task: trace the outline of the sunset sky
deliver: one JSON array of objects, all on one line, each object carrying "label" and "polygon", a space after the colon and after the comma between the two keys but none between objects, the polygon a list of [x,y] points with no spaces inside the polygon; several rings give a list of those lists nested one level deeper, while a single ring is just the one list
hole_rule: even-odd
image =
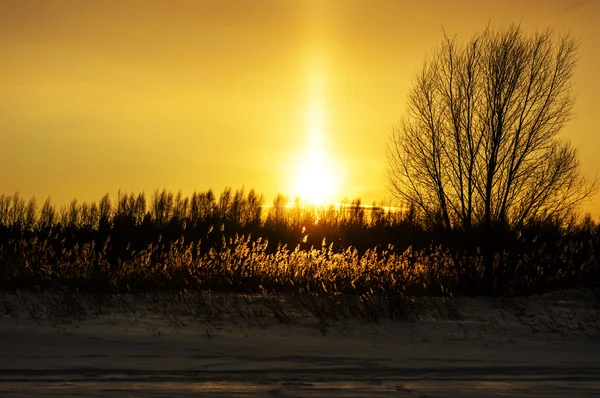
[{"label": "sunset sky", "polygon": [[[424,59],[443,38],[442,30],[466,40],[489,23],[497,28],[518,22],[528,32],[548,28],[580,38],[580,59],[575,77],[577,116],[562,133],[578,148],[585,173],[592,178],[600,172],[600,77],[600,1],[533,0],[527,1],[403,1],[399,0],[245,1],[117,1],[1,0],[0,9],[0,194],[19,193],[63,204],[73,198],[89,201],[118,190],[151,193],[159,187],[188,194],[213,188],[219,194],[225,186],[255,188],[270,201],[278,191],[293,196],[317,190],[332,201],[359,196],[367,202],[391,197],[385,188],[386,140],[405,110],[407,90]],[[584,207],[597,219],[600,214],[600,198]]]}]

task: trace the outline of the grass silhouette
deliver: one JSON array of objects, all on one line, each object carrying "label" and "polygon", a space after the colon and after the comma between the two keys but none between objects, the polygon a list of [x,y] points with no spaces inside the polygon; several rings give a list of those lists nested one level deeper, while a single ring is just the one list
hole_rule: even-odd
[{"label": "grass silhouette", "polygon": [[[334,206],[307,206],[279,195],[270,207],[265,206],[263,197],[255,192],[227,189],[217,198],[211,190],[187,197],[164,190],[155,192],[148,204],[144,193],[118,193],[114,204],[107,193],[98,203],[80,203],[75,199],[66,207],[56,210],[48,198],[38,211],[36,198],[26,200],[18,194],[0,197],[0,285],[3,290],[26,289],[41,291],[52,289],[98,293],[196,290],[248,293],[304,293],[329,297],[354,296],[362,300],[383,300],[392,315],[408,297],[420,295],[449,295],[482,294],[478,287],[483,275],[479,242],[463,242],[460,230],[450,236],[429,227],[408,210],[399,210],[381,205],[365,206],[357,199]],[[520,295],[564,288],[599,286],[598,249],[598,226],[589,218],[569,225],[538,224],[507,233],[504,248],[495,258],[496,273],[505,295]]]}]

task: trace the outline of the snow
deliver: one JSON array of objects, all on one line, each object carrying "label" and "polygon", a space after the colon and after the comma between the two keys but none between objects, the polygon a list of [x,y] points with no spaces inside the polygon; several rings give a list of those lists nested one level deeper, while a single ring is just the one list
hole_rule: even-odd
[{"label": "snow", "polygon": [[[415,299],[409,319],[399,320],[382,317],[376,321],[344,316],[333,319],[321,319],[289,304],[286,310],[290,317],[278,317],[269,312],[270,306],[249,296],[240,301],[231,294],[202,300],[203,312],[176,311],[186,305],[172,297],[116,296],[100,305],[94,299],[68,296],[0,293],[0,396],[180,397],[195,396],[220,397],[479,397],[516,396],[524,397],[595,396],[600,392],[600,309],[587,299],[573,296],[545,296],[526,299]],[[216,301],[222,313],[210,312]],[[293,300],[272,296],[272,300]]]}]

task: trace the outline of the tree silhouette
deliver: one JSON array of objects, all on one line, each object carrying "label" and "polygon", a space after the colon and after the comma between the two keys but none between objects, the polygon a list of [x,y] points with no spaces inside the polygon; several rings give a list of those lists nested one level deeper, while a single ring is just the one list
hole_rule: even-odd
[{"label": "tree silhouette", "polygon": [[426,61],[409,93],[406,115],[392,133],[388,148],[388,181],[391,192],[414,208],[427,224],[448,231],[463,231],[469,241],[479,236],[483,252],[486,286],[491,287],[494,277],[494,254],[504,231],[514,231],[534,223],[561,223],[573,216],[579,204],[595,190],[595,183],[587,181],[581,172],[576,149],[558,136],[561,129],[573,116],[572,78],[577,61],[577,41],[568,35],[556,39],[550,30],[527,36],[519,26],[514,25],[505,30],[488,28],[464,44],[445,36],[443,42]]}]

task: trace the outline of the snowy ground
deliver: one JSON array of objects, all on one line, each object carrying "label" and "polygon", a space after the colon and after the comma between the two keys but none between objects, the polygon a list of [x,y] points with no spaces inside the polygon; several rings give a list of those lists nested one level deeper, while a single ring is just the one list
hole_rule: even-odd
[{"label": "snowy ground", "polygon": [[502,396],[547,397],[561,396],[580,397],[600,396],[600,311],[593,302],[574,294],[510,300],[475,299],[445,300],[422,299],[415,301],[408,320],[362,320],[347,316],[324,319],[290,305],[281,307],[249,298],[240,301],[229,296],[216,299],[218,306],[202,301],[202,310],[178,312],[177,308],[199,304],[164,298],[119,297],[99,304],[97,299],[25,294],[0,294],[0,396],[179,397],[494,397]]}]

